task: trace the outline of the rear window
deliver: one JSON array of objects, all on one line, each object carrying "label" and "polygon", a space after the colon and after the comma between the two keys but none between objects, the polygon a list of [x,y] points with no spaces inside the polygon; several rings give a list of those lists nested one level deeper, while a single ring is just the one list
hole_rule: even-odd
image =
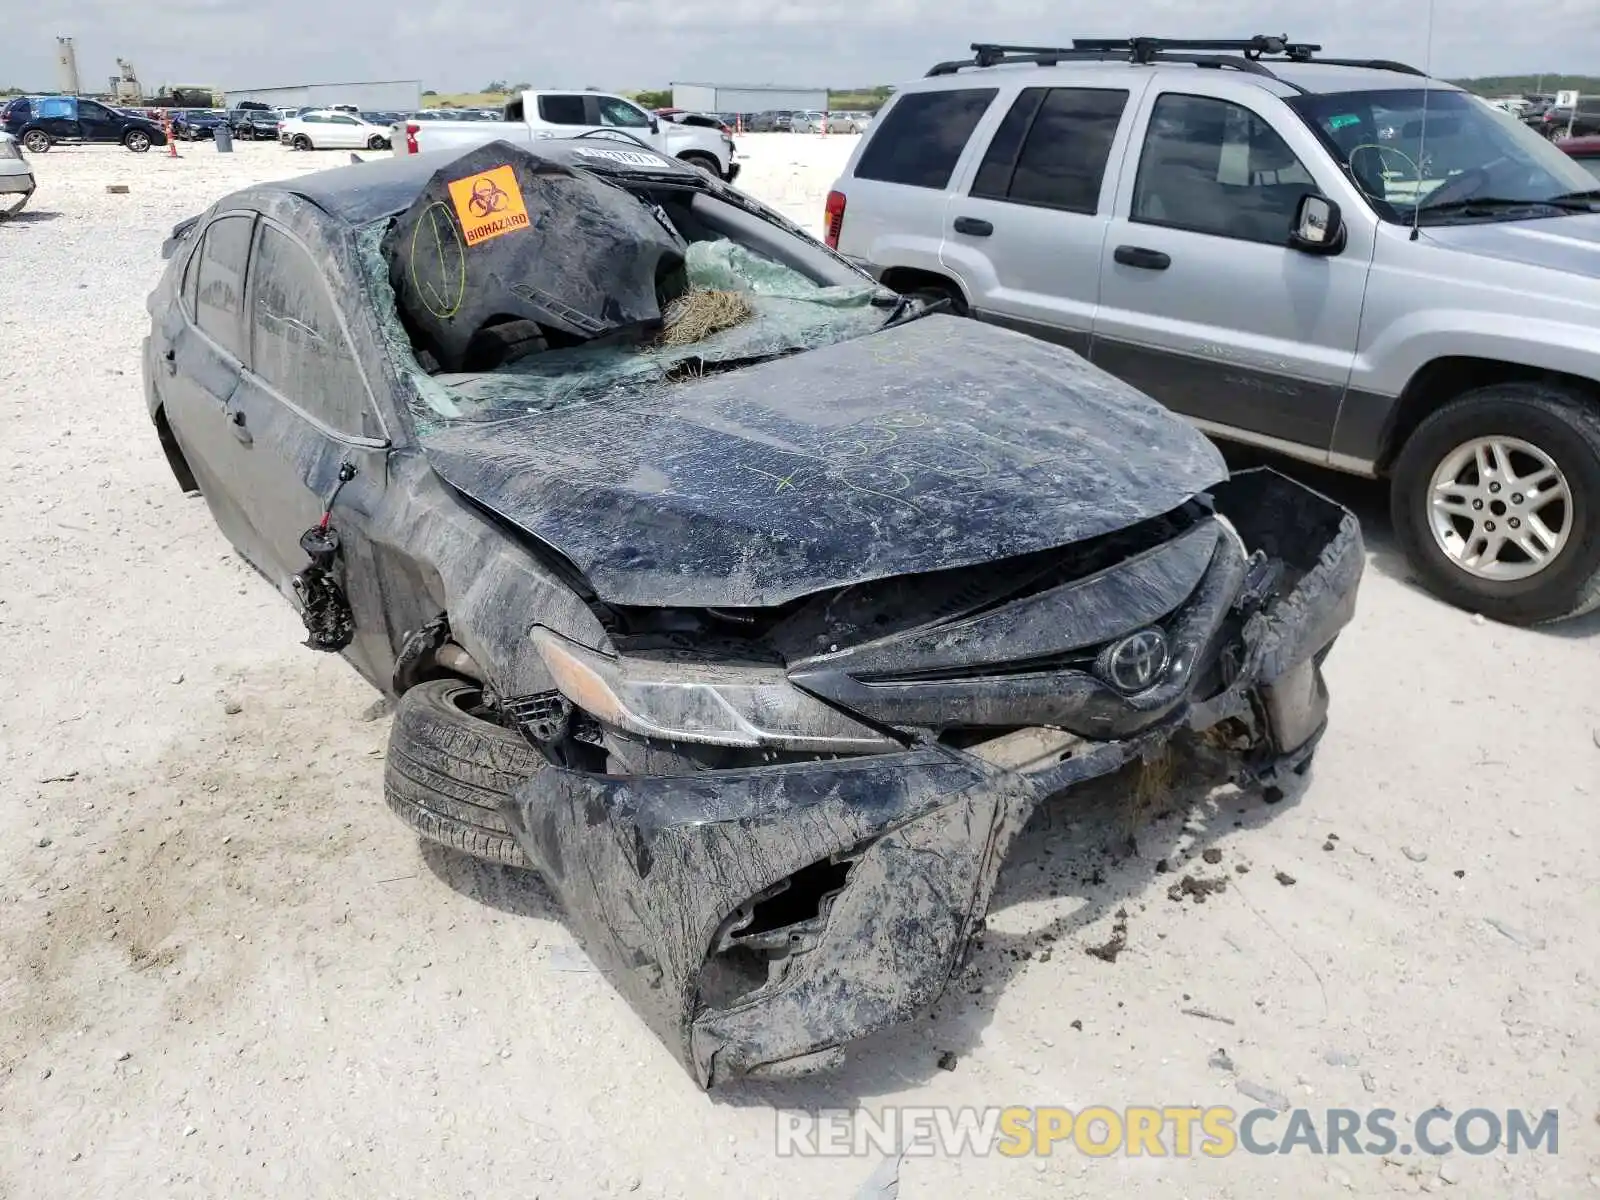
[{"label": "rear window", "polygon": [[856,178],[942,190],[947,187],[967,140],[997,94],[996,88],[974,88],[917,93],[901,96],[876,124],[854,172]]},{"label": "rear window", "polygon": [[543,95],[538,98],[539,117],[546,123],[557,125],[570,125],[579,126],[587,124],[585,113],[585,97],[581,95]]}]

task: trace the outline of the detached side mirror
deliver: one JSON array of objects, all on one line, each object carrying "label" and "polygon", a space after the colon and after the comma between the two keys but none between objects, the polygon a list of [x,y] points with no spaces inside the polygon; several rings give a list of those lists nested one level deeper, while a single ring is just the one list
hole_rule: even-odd
[{"label": "detached side mirror", "polygon": [[1335,255],[1344,249],[1345,233],[1341,211],[1337,203],[1321,195],[1309,194],[1302,197],[1297,207],[1288,241],[1290,247],[1305,253],[1317,255]]}]

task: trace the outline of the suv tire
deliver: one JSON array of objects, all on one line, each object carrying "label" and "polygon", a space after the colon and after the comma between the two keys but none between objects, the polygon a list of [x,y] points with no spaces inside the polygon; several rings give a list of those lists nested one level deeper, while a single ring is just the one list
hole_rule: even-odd
[{"label": "suv tire", "polygon": [[[1573,389],[1542,383],[1507,383],[1466,392],[1427,418],[1400,449],[1391,477],[1391,513],[1399,543],[1427,589],[1455,605],[1507,624],[1529,625],[1580,615],[1600,605],[1600,409],[1593,399]],[[1548,529],[1565,536],[1547,564],[1518,578],[1489,578],[1458,563],[1435,532],[1434,487],[1436,476],[1456,477],[1451,461],[1465,461],[1473,446],[1493,442],[1513,444],[1513,480],[1526,479],[1541,458],[1565,485],[1568,499],[1538,510]],[[1480,497],[1473,482],[1455,496],[1457,504],[1486,506],[1476,516],[1463,512],[1455,527],[1479,530],[1493,521],[1495,536],[1527,536],[1526,511],[1507,504],[1523,494],[1489,481]],[[1471,480],[1483,482],[1469,463],[1463,470]],[[1528,556],[1513,551],[1511,557],[1531,566]],[[1521,535],[1511,532],[1510,521],[1517,520]]]},{"label": "suv tire", "polygon": [[525,867],[529,865],[500,810],[501,800],[547,764],[545,758],[518,733],[475,713],[482,696],[480,685],[456,678],[428,680],[406,691],[398,701],[392,723],[386,760],[384,789],[387,805],[424,839],[487,861]]},{"label": "suv tire", "polygon": [[143,153],[148,151],[152,143],[151,135],[142,130],[135,129],[127,131],[123,138],[123,143],[128,150],[137,153]]},{"label": "suv tire", "polygon": [[52,139],[44,130],[34,129],[24,133],[21,139],[23,147],[31,153],[39,154],[47,152],[52,147]]}]

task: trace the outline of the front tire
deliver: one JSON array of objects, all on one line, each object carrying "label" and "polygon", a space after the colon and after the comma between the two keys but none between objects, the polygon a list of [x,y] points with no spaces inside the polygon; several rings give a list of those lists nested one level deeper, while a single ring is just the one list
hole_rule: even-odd
[{"label": "front tire", "polygon": [[707,154],[692,151],[678,155],[680,160],[692,166],[697,167],[708,172],[717,178],[721,178],[721,170],[720,165],[715,158]]},{"label": "front tire", "polygon": [[141,130],[130,130],[124,136],[123,143],[128,150],[137,153],[147,152],[152,144],[152,140],[149,134]]},{"label": "front tire", "polygon": [[31,153],[40,154],[47,152],[51,147],[52,141],[49,135],[42,130],[28,130],[23,136],[22,141],[23,147]]},{"label": "front tire", "polygon": [[546,759],[518,733],[481,715],[481,686],[452,678],[425,681],[406,691],[397,704],[390,733],[385,770],[385,797],[389,807],[424,839],[488,861],[525,867],[529,865],[499,808],[503,799],[546,765]]},{"label": "front tire", "polygon": [[1600,606],[1600,407],[1593,398],[1572,388],[1538,383],[1511,383],[1484,387],[1464,394],[1427,418],[1402,447],[1391,474],[1391,514],[1399,542],[1427,589],[1452,604],[1510,625],[1529,625],[1576,616]]},{"label": "front tire", "polygon": [[381,136],[377,135],[373,135],[367,142],[367,148],[370,151],[380,151],[389,148],[389,144],[387,140]]},{"label": "front tire", "polygon": [[313,143],[309,137],[303,134],[298,134],[293,137],[291,144],[294,149],[300,151],[309,151],[314,149]]}]

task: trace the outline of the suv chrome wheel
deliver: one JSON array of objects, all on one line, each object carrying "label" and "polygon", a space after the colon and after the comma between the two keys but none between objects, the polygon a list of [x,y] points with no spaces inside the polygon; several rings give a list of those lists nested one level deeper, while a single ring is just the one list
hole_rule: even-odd
[{"label": "suv chrome wheel", "polygon": [[1430,484],[1430,525],[1436,545],[1462,570],[1479,579],[1508,582],[1525,579],[1547,568],[1566,548],[1573,522],[1571,489],[1565,476],[1549,455],[1528,441],[1507,437],[1482,437],[1461,444],[1439,463]]}]

